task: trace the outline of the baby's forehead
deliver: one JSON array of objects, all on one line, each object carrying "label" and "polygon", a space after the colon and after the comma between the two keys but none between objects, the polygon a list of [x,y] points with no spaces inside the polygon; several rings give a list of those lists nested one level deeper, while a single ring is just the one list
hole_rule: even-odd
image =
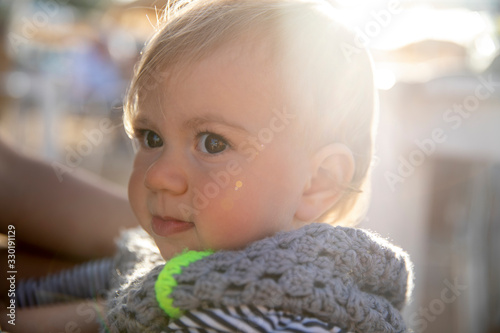
[{"label": "baby's forehead", "polygon": [[196,50],[194,54],[178,61],[172,66],[170,66],[169,71],[189,71],[190,68],[196,68],[197,64],[210,61],[212,65],[234,65],[244,67],[254,67],[261,68],[271,74],[270,70],[274,70],[279,64],[276,55],[276,49],[274,48],[270,39],[250,32],[244,32],[227,41],[223,41],[215,46],[204,50]]},{"label": "baby's forehead", "polygon": [[[259,39],[253,36],[244,35],[241,39],[228,41],[218,47],[193,57],[187,57],[176,61],[165,66],[160,66],[149,75],[144,76],[138,92],[139,100],[139,106],[144,103],[149,103],[151,99],[159,99],[174,93],[176,89],[195,77],[199,80],[211,80],[213,84],[230,84],[229,79],[235,82],[253,80],[249,86],[249,90],[254,89],[259,86],[264,90],[277,92],[283,88],[283,81],[280,74],[281,69],[274,50],[270,43],[264,39]],[[226,75],[229,70],[232,75]]]}]

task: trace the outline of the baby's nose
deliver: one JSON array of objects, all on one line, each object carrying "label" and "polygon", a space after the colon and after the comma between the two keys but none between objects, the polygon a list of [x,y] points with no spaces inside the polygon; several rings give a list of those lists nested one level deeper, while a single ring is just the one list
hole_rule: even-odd
[{"label": "baby's nose", "polygon": [[146,173],[144,182],[146,187],[152,191],[166,191],[178,195],[185,193],[187,190],[187,176],[186,174],[180,158],[169,152],[164,152],[161,156],[150,165]]}]

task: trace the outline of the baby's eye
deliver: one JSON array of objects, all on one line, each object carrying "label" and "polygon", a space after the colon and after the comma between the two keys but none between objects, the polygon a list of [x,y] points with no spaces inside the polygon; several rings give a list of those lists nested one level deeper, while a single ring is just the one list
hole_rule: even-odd
[{"label": "baby's eye", "polygon": [[160,136],[156,133],[150,130],[145,130],[143,134],[143,138],[142,139],[145,146],[149,148],[157,148],[163,146],[163,142]]},{"label": "baby's eye", "polygon": [[225,139],[221,136],[213,133],[202,133],[199,138],[199,140],[197,148],[205,153],[211,154],[215,154],[220,153],[227,149],[229,145]]}]

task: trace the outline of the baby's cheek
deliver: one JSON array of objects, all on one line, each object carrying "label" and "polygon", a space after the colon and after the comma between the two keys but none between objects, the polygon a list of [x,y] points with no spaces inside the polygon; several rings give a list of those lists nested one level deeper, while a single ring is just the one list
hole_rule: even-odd
[{"label": "baby's cheek", "polygon": [[244,196],[243,182],[240,180],[236,181],[232,181],[222,190],[218,196],[213,208],[218,212],[216,213],[221,215],[228,214],[236,214],[238,210],[239,205],[241,204],[242,196]]},{"label": "baby's cheek", "polygon": [[245,246],[254,241],[268,236],[268,223],[266,214],[263,214],[262,207],[255,206],[253,203],[254,199],[243,195],[239,197],[235,196],[231,197],[227,197],[227,202],[223,201],[217,215],[220,216],[218,230],[220,230],[220,234],[218,238],[230,248],[240,248]]},{"label": "baby's cheek", "polygon": [[248,212],[237,197],[225,191],[221,193],[220,198],[214,199],[208,209],[201,211],[198,226],[202,240],[206,247],[216,250],[225,249],[235,249],[246,245],[245,239],[248,235]]},{"label": "baby's cheek", "polygon": [[142,176],[138,172],[134,170],[131,175],[128,186],[128,195],[130,204],[137,218],[140,220],[146,209],[145,190],[142,180]]}]

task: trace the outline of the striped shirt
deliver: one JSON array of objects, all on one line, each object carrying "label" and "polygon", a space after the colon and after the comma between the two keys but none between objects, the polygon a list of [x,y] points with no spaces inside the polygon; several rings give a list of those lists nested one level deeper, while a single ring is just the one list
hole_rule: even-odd
[{"label": "striped shirt", "polygon": [[235,307],[207,308],[195,310],[187,312],[180,318],[171,322],[166,332],[187,333],[209,333],[232,332],[255,333],[280,332],[315,333],[350,333],[333,324],[327,323],[318,319],[304,316],[296,315],[277,310],[270,309],[260,306],[248,306],[244,305]]}]

